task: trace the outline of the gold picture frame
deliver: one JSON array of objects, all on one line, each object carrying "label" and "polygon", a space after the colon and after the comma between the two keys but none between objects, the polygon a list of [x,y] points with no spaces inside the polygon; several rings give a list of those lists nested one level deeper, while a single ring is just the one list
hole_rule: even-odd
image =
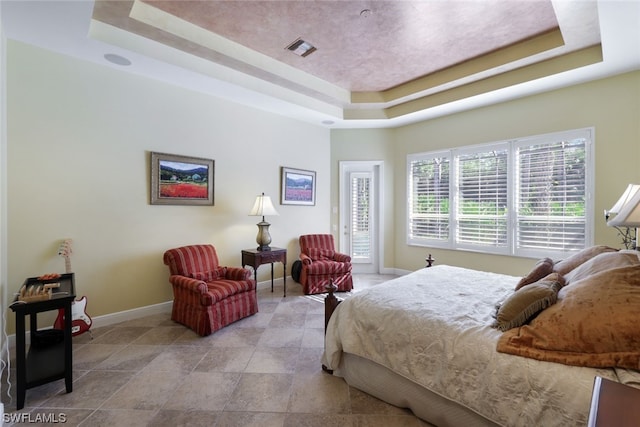
[{"label": "gold picture frame", "polygon": [[214,171],[215,161],[210,159],[155,152],[151,152],[151,205],[187,205],[210,206],[214,205]]}]

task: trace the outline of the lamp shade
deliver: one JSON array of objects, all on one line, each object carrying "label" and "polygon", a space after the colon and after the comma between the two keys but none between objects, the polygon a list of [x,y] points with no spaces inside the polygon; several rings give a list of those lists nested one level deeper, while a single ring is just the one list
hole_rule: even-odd
[{"label": "lamp shade", "polygon": [[615,217],[607,222],[607,226],[640,227],[640,185],[636,184],[629,184],[626,190],[620,198],[608,212],[610,214],[615,214]]},{"label": "lamp shade", "polygon": [[278,214],[273,205],[270,197],[263,194],[257,196],[254,205],[249,214],[251,216],[265,216],[278,215]]}]

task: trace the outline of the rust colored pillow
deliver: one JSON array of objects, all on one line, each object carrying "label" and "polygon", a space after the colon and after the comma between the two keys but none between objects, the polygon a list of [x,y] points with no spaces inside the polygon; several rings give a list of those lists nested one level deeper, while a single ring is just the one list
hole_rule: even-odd
[{"label": "rust colored pillow", "polygon": [[564,275],[588,260],[602,253],[609,252],[617,252],[617,249],[602,245],[596,245],[582,250],[574,254],[563,260],[556,262],[553,268],[553,271]]},{"label": "rust colored pillow", "polygon": [[589,276],[561,289],[556,303],[543,311],[527,325],[506,331],[498,340],[497,351],[541,360],[571,365],[600,368],[613,367],[640,370],[640,329],[638,325],[638,313],[640,313],[640,265],[611,269]]},{"label": "rust colored pillow", "polygon": [[554,263],[550,258],[544,258],[538,261],[530,273],[519,281],[515,288],[516,291],[525,286],[529,284],[534,283],[548,275],[553,271]]}]

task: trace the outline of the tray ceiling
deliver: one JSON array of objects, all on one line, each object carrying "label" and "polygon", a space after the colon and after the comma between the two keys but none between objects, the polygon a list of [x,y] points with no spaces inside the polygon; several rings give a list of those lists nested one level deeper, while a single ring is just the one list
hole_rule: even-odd
[{"label": "tray ceiling", "polygon": [[[94,2],[3,2],[3,19],[8,37],[28,40],[38,34],[40,44],[55,45],[56,50],[67,52],[82,42],[64,32],[76,27],[79,15],[87,28],[82,40],[94,50],[126,57],[119,66],[129,71],[147,75],[292,116],[312,117],[319,122],[358,127],[395,125],[426,117],[424,111],[447,112],[515,97],[638,68],[640,63],[637,38],[640,10],[636,2],[538,0],[400,1],[371,0],[313,1],[280,1],[98,0]],[[304,57],[286,48],[298,39],[316,48]],[[614,68],[604,69],[605,51],[620,61]],[[586,70],[599,70],[591,76],[567,78],[569,72],[578,76]],[[71,25],[61,25],[63,15]],[[623,47],[620,40],[631,41]],[[85,51],[77,56],[90,57]],[[603,48],[608,35],[608,49]],[[11,19],[15,14],[23,20]]]}]

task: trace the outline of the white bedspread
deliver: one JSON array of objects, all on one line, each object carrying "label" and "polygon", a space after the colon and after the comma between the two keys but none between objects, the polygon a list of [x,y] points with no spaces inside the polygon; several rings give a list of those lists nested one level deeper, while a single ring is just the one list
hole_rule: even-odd
[{"label": "white bedspread", "polygon": [[596,375],[615,380],[617,376],[613,369],[597,369],[576,367],[540,361],[495,352],[496,343],[501,332],[490,327],[495,304],[515,286],[520,278],[443,265],[424,269],[360,292],[342,302],[332,316],[328,326],[323,363],[338,374],[342,352],[352,353],[382,365],[442,396],[457,402],[498,424],[506,426],[585,426],[588,416],[593,382]]}]

